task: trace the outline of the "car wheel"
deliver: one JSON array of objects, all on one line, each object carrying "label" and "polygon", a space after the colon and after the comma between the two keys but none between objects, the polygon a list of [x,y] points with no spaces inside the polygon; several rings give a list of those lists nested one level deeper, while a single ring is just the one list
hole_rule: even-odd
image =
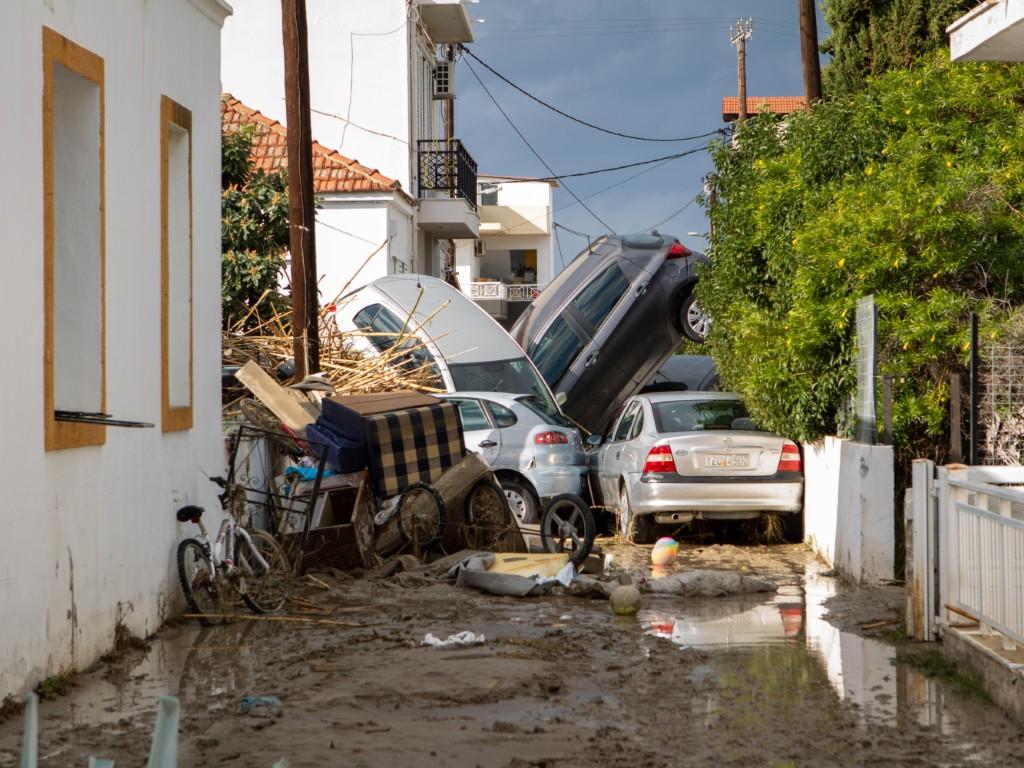
[{"label": "car wheel", "polygon": [[679,312],[679,324],[684,335],[690,340],[699,343],[705,343],[711,324],[711,319],[703,310],[697,302],[695,295],[691,292],[686,297],[681,304]]},{"label": "car wheel", "polygon": [[634,515],[630,506],[627,489],[624,484],[620,490],[619,513],[619,527],[621,535],[628,543],[639,544],[651,544],[653,526],[651,517],[647,515]]},{"label": "car wheel", "polygon": [[538,520],[538,501],[533,492],[522,483],[515,480],[507,479],[500,482],[513,514],[520,524],[535,524]]}]

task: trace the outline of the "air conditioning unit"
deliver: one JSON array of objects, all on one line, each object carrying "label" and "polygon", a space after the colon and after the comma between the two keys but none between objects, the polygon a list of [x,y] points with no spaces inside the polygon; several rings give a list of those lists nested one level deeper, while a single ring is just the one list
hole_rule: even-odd
[{"label": "air conditioning unit", "polygon": [[481,257],[485,256],[487,251],[486,247],[486,243],[483,239],[479,239],[474,242],[474,255],[477,257]]},{"label": "air conditioning unit", "polygon": [[433,97],[435,100],[444,99],[455,99],[455,62],[445,61],[436,61],[434,72],[434,90]]}]

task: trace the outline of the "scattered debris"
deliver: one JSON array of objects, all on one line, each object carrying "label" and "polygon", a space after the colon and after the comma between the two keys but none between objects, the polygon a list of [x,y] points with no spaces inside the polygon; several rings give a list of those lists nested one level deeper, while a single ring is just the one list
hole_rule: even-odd
[{"label": "scattered debris", "polygon": [[260,708],[269,708],[280,711],[282,704],[281,700],[277,696],[269,695],[263,695],[259,696],[243,696],[240,703],[240,712],[247,713]]},{"label": "scattered debris", "polygon": [[634,585],[630,576],[626,573],[620,573],[618,585],[613,588],[609,596],[610,606],[615,615],[628,616],[634,615],[638,612],[641,602],[640,591]]},{"label": "scattered debris", "polygon": [[[521,558],[542,559],[532,568],[522,562],[509,571],[494,567],[498,561],[494,553],[486,553],[472,556],[458,563],[449,570],[447,578],[458,586],[477,590],[489,594],[500,596],[522,597],[541,595],[547,588],[557,585],[568,587],[575,578],[575,568],[571,562],[565,562],[554,577],[541,574],[549,572],[551,561],[543,555],[520,555]],[[533,574],[528,576],[522,574],[533,570]]]},{"label": "scattered debris", "polygon": [[422,645],[438,648],[468,647],[483,644],[487,641],[484,635],[471,632],[467,630],[459,633],[448,636],[446,639],[442,640],[431,633],[425,635]]}]

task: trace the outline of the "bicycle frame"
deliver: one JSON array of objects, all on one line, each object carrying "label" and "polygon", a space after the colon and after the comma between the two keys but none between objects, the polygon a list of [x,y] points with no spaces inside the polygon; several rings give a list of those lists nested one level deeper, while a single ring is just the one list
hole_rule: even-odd
[{"label": "bicycle frame", "polygon": [[[225,565],[229,574],[233,572],[236,566],[233,556],[235,549],[236,535],[247,543],[251,554],[263,569],[269,570],[270,566],[253,544],[251,536],[244,528],[237,525],[229,514],[222,522],[217,536],[211,546],[208,531],[201,519],[195,521],[201,531],[198,539],[205,549],[212,573],[216,573]],[[249,575],[253,575],[249,562],[242,561]]]}]

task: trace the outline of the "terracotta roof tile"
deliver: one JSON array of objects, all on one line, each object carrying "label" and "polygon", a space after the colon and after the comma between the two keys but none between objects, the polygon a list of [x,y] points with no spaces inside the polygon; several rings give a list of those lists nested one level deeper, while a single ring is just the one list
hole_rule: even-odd
[{"label": "terracotta roof tile", "polygon": [[[801,110],[806,109],[807,103],[805,97],[767,97],[747,96],[747,110],[750,115],[769,113],[784,115]],[[728,96],[722,98],[722,115],[724,121],[729,122],[737,118],[739,110],[739,98],[734,96]]]},{"label": "terracotta roof tile", "polygon": [[[401,188],[400,183],[313,140],[312,152],[314,184],[314,193],[373,192],[389,192],[396,191],[408,199],[412,200]],[[237,130],[244,126],[253,126],[254,132],[251,156],[254,168],[268,172],[287,168],[287,137],[284,125],[245,105],[230,94],[224,93],[221,97],[222,131]]]}]

